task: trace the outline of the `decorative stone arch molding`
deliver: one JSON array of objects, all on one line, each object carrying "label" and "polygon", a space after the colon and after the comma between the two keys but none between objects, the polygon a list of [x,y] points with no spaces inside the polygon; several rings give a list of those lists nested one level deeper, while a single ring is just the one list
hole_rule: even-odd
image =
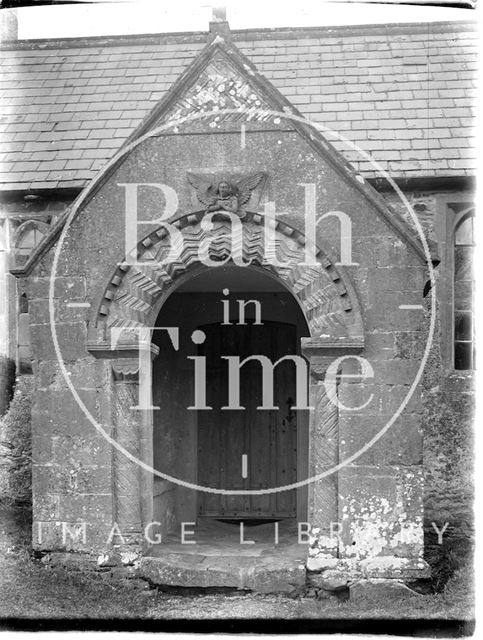
[{"label": "decorative stone arch molding", "polygon": [[93,342],[110,341],[109,330],[114,327],[125,328],[127,333],[130,328],[153,326],[160,309],[169,294],[186,279],[192,277],[196,272],[208,268],[200,262],[199,249],[202,242],[208,243],[210,260],[223,264],[237,250],[244,263],[269,273],[282,282],[298,301],[304,314],[313,339],[324,338],[343,342],[344,338],[363,339],[362,319],[357,298],[348,276],[342,273],[320,248],[316,248],[317,265],[305,265],[305,237],[298,229],[278,221],[274,232],[275,260],[266,259],[263,217],[256,213],[247,213],[243,219],[241,237],[232,239],[233,232],[230,221],[223,215],[216,215],[209,233],[201,225],[204,211],[181,216],[172,224],[180,231],[183,243],[178,256],[167,264],[163,264],[171,248],[171,240],[165,228],[158,228],[138,243],[136,264],[126,261],[119,265],[93,308],[90,324],[90,337]]}]

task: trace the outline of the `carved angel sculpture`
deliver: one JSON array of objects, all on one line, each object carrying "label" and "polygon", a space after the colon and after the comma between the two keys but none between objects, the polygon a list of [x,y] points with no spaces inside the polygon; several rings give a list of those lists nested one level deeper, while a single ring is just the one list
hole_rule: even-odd
[{"label": "carved angel sculpture", "polygon": [[234,184],[226,180],[222,180],[214,184],[192,174],[188,174],[187,178],[190,185],[195,189],[198,199],[205,207],[205,212],[213,212],[222,210],[235,213],[239,213],[244,204],[248,202],[251,196],[252,191],[257,187],[265,176],[264,172],[258,172],[247,177]]}]

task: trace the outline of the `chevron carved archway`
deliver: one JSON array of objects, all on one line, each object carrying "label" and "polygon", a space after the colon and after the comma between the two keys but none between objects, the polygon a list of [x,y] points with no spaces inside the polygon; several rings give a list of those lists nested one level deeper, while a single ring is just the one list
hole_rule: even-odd
[{"label": "chevron carved archway", "polygon": [[126,329],[152,325],[167,294],[190,274],[208,268],[200,262],[199,248],[202,241],[209,243],[209,258],[221,265],[225,263],[226,258],[234,253],[232,242],[236,244],[243,261],[253,267],[266,270],[282,281],[298,301],[303,311],[313,338],[332,336],[338,338],[362,334],[360,318],[357,305],[333,263],[318,249],[316,253],[318,264],[313,266],[303,265],[304,259],[305,238],[302,233],[286,224],[278,222],[274,233],[276,252],[276,265],[271,264],[264,255],[265,249],[263,219],[260,214],[247,213],[243,221],[241,237],[232,240],[232,229],[229,221],[225,219],[214,220],[212,230],[208,233],[200,226],[204,211],[180,217],[174,224],[181,232],[183,243],[180,255],[173,261],[163,265],[171,247],[171,241],[165,229],[159,228],[143,239],[138,246],[138,256],[136,264],[120,264],[105,290],[97,312],[96,325],[105,329],[106,333],[113,327]]}]

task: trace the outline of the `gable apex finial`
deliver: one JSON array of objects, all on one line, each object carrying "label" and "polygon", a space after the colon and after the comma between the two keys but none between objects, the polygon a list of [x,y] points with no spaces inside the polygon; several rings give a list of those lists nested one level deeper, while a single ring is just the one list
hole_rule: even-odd
[{"label": "gable apex finial", "polygon": [[226,6],[212,6],[212,19],[209,24],[209,40],[211,41],[219,36],[228,41],[231,37],[229,24],[226,18]]},{"label": "gable apex finial", "polygon": [[212,22],[226,22],[226,7],[224,6],[219,6],[217,7],[213,6],[212,9]]}]

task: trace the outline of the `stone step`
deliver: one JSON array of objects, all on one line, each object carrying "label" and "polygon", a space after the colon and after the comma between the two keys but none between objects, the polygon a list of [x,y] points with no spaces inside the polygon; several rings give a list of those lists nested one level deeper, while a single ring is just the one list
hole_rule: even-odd
[{"label": "stone step", "polygon": [[137,572],[138,577],[148,579],[152,584],[181,587],[231,587],[243,590],[250,590],[261,593],[289,592],[305,584],[306,574],[304,562],[294,559],[271,556],[260,557],[206,556],[199,554],[167,554],[161,557],[145,557],[140,560]]}]

